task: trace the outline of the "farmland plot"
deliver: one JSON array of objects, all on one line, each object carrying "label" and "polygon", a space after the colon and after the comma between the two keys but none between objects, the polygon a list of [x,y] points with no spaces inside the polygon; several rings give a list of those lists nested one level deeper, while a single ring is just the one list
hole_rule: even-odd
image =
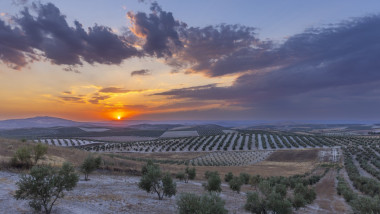
[{"label": "farmland plot", "polygon": [[213,152],[190,160],[190,164],[194,165],[195,166],[239,166],[250,165],[264,160],[274,151],[251,151],[245,152],[247,151],[240,152],[242,151],[238,151],[236,152]]}]

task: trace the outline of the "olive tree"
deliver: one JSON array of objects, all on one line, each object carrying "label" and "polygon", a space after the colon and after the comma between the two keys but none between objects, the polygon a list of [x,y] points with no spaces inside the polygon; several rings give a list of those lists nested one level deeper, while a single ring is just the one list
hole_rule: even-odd
[{"label": "olive tree", "polygon": [[140,189],[144,190],[149,193],[156,193],[158,196],[159,200],[162,200],[164,196],[170,197],[176,194],[176,184],[168,173],[162,173],[158,165],[147,163],[143,168],[144,171],[140,181],[138,185]]},{"label": "olive tree", "polygon": [[45,154],[47,153],[48,147],[48,146],[41,143],[39,143],[33,147],[33,153],[34,157],[33,158],[34,160],[34,164],[37,164],[38,160],[42,159]]},{"label": "olive tree", "polygon": [[88,179],[89,174],[93,172],[95,170],[99,168],[101,163],[101,157],[96,157],[96,158],[91,155],[89,155],[84,161],[80,167],[80,171],[85,174],[85,179],[86,181],[90,179]]},{"label": "olive tree", "polygon": [[76,185],[78,181],[79,177],[75,172],[74,168],[68,163],[64,163],[61,169],[57,170],[49,166],[34,166],[31,170],[29,175],[22,175],[20,181],[17,182],[18,189],[14,197],[18,200],[20,199],[25,200],[30,200],[29,203],[30,206],[37,211],[41,211],[43,207],[46,214],[51,213],[52,208],[56,201],[60,198],[64,198],[64,191],[69,191],[73,189]]},{"label": "olive tree", "polygon": [[229,181],[229,185],[232,190],[237,192],[238,194],[240,191],[241,187],[243,183],[243,181],[238,177],[234,177]]},{"label": "olive tree", "polygon": [[207,182],[204,186],[205,190],[209,191],[210,192],[214,191],[215,192],[221,192],[221,179],[218,173],[216,172],[211,172],[213,173],[209,173],[207,177],[208,177]]}]

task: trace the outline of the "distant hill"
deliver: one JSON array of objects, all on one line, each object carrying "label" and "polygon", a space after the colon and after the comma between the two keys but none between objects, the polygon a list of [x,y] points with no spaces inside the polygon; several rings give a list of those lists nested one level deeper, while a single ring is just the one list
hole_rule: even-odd
[{"label": "distant hill", "polygon": [[83,125],[84,123],[59,118],[44,116],[42,117],[37,117],[22,119],[16,119],[6,120],[0,121],[0,129],[12,129],[31,128],[40,128],[61,127],[71,127]]}]

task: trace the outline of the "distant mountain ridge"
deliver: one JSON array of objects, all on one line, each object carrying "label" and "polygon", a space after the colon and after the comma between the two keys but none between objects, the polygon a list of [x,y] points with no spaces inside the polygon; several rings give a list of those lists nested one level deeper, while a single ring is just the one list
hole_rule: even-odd
[{"label": "distant mountain ridge", "polygon": [[60,118],[45,116],[40,116],[36,117],[21,119],[13,119],[0,121],[0,129],[10,129],[31,128],[41,128],[60,127],[69,127],[78,126],[86,124],[87,123],[78,122],[70,120]]}]

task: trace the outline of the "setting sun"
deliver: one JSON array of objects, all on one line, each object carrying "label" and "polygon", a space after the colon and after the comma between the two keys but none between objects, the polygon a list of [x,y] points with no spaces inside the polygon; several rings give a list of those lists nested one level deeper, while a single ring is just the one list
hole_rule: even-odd
[{"label": "setting sun", "polygon": [[117,119],[120,120],[121,118],[121,116],[117,116]]}]

